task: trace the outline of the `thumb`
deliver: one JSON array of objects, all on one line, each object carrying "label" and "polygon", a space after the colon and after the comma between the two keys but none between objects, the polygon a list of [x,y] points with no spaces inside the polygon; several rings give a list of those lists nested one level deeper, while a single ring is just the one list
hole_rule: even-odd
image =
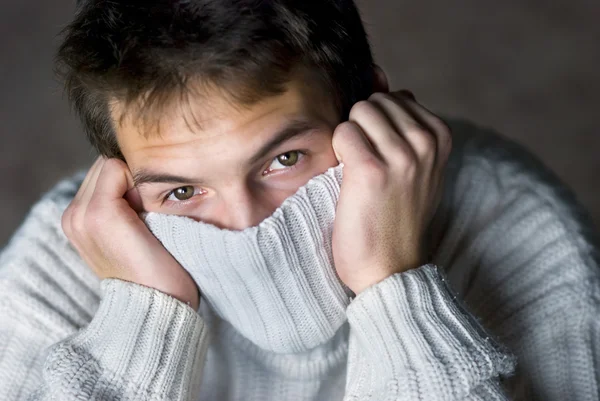
[{"label": "thumb", "polygon": [[332,145],[334,152],[339,162],[345,165],[353,165],[367,159],[375,157],[375,153],[374,149],[361,128],[353,122],[347,121],[337,126],[333,134]]}]

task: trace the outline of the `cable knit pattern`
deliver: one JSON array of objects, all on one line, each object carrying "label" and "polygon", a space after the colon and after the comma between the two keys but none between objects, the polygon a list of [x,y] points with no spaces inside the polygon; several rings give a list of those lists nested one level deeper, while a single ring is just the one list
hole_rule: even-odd
[{"label": "cable knit pattern", "polygon": [[[445,193],[432,225],[432,260],[425,266],[392,276],[362,293],[348,305],[342,325],[314,348],[292,353],[274,353],[269,342],[278,336],[264,336],[267,350],[241,333],[237,321],[203,300],[199,314],[177,300],[155,290],[118,280],[99,281],[71,247],[60,229],[60,215],[75,194],[83,174],[62,182],[39,202],[0,255],[0,400],[23,400],[278,400],[491,400],[600,401],[600,280],[598,240],[590,219],[571,192],[529,152],[505,138],[463,122],[449,120],[454,136],[453,152],[448,163]],[[257,309],[249,303],[240,306],[239,316]],[[298,300],[299,309],[308,300]]]}]

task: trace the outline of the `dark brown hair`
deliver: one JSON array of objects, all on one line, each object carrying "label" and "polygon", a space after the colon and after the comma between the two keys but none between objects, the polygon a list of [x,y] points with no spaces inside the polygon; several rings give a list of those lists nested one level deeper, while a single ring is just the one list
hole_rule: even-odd
[{"label": "dark brown hair", "polygon": [[262,98],[283,93],[293,70],[300,67],[308,71],[332,98],[344,119],[354,103],[370,96],[373,85],[373,60],[367,37],[358,10],[352,0],[167,0],[145,1],[119,0],[89,0],[81,2],[71,24],[66,27],[56,61],[57,72],[64,81],[69,100],[82,121],[84,129],[93,146],[104,156],[122,158],[115,136],[109,106],[111,100],[123,101],[128,112],[135,110],[144,118],[160,116],[162,109],[176,99],[184,99],[190,95],[191,81],[218,88],[237,104],[249,106]]}]

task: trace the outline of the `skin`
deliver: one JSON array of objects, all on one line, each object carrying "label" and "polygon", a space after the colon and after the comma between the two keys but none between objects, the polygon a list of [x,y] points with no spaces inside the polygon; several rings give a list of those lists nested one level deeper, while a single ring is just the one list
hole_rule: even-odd
[{"label": "skin", "polygon": [[[300,80],[292,80],[284,94],[266,99],[248,108],[235,107],[216,92],[190,105],[199,126],[187,125],[183,115],[174,111],[162,118],[158,135],[144,135],[143,126],[131,118],[119,118],[125,110],[117,103],[112,105],[118,140],[127,163],[114,159],[99,158],[90,170],[75,198],[63,216],[63,230],[84,259],[100,278],[118,278],[154,288],[198,308],[200,296],[193,280],[152,235],[136,213],[141,210],[183,215],[229,229],[239,230],[258,224],[308,180],[340,162],[344,162],[344,176],[333,231],[333,255],[339,277],[357,294],[392,275],[426,264],[427,240],[424,235],[441,199],[444,169],[451,150],[451,134],[446,125],[437,117],[420,105],[405,91],[389,93],[385,73],[376,67],[374,93],[368,100],[357,103],[351,110],[349,121],[341,123],[328,98]],[[260,151],[292,122],[303,121],[308,127],[264,152]],[[292,167],[284,165],[278,155],[297,156],[304,153]],[[175,193],[193,195],[185,201],[178,200]]]},{"label": "skin", "polygon": [[[209,95],[210,102],[202,100],[191,104],[195,120],[200,121],[200,127],[190,127],[181,114],[164,120],[160,127],[160,135],[143,136],[142,127],[131,119],[124,119],[117,129],[117,136],[120,147],[134,178],[144,210],[169,214],[183,215],[228,229],[239,230],[256,225],[270,215],[288,197],[292,195],[311,178],[338,164],[331,142],[333,132],[339,121],[338,113],[325,96],[297,81],[291,81],[285,94],[265,99],[249,109],[236,108],[218,95]],[[141,182],[150,175],[166,174],[181,177],[165,182]],[[294,165],[286,167],[276,157],[291,151],[302,151],[289,156],[299,159]],[[286,131],[294,135],[265,151],[264,146]],[[195,195],[183,201],[170,194],[173,190],[187,186],[186,192]],[[123,110],[116,108],[113,114],[117,117]]]}]

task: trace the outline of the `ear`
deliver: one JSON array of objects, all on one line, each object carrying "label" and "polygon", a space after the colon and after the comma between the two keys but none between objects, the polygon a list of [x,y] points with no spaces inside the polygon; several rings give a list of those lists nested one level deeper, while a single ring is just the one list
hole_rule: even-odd
[{"label": "ear", "polygon": [[374,63],[373,68],[374,79],[373,82],[373,93],[380,92],[385,93],[389,93],[389,86],[388,79],[386,74],[380,66]]}]

